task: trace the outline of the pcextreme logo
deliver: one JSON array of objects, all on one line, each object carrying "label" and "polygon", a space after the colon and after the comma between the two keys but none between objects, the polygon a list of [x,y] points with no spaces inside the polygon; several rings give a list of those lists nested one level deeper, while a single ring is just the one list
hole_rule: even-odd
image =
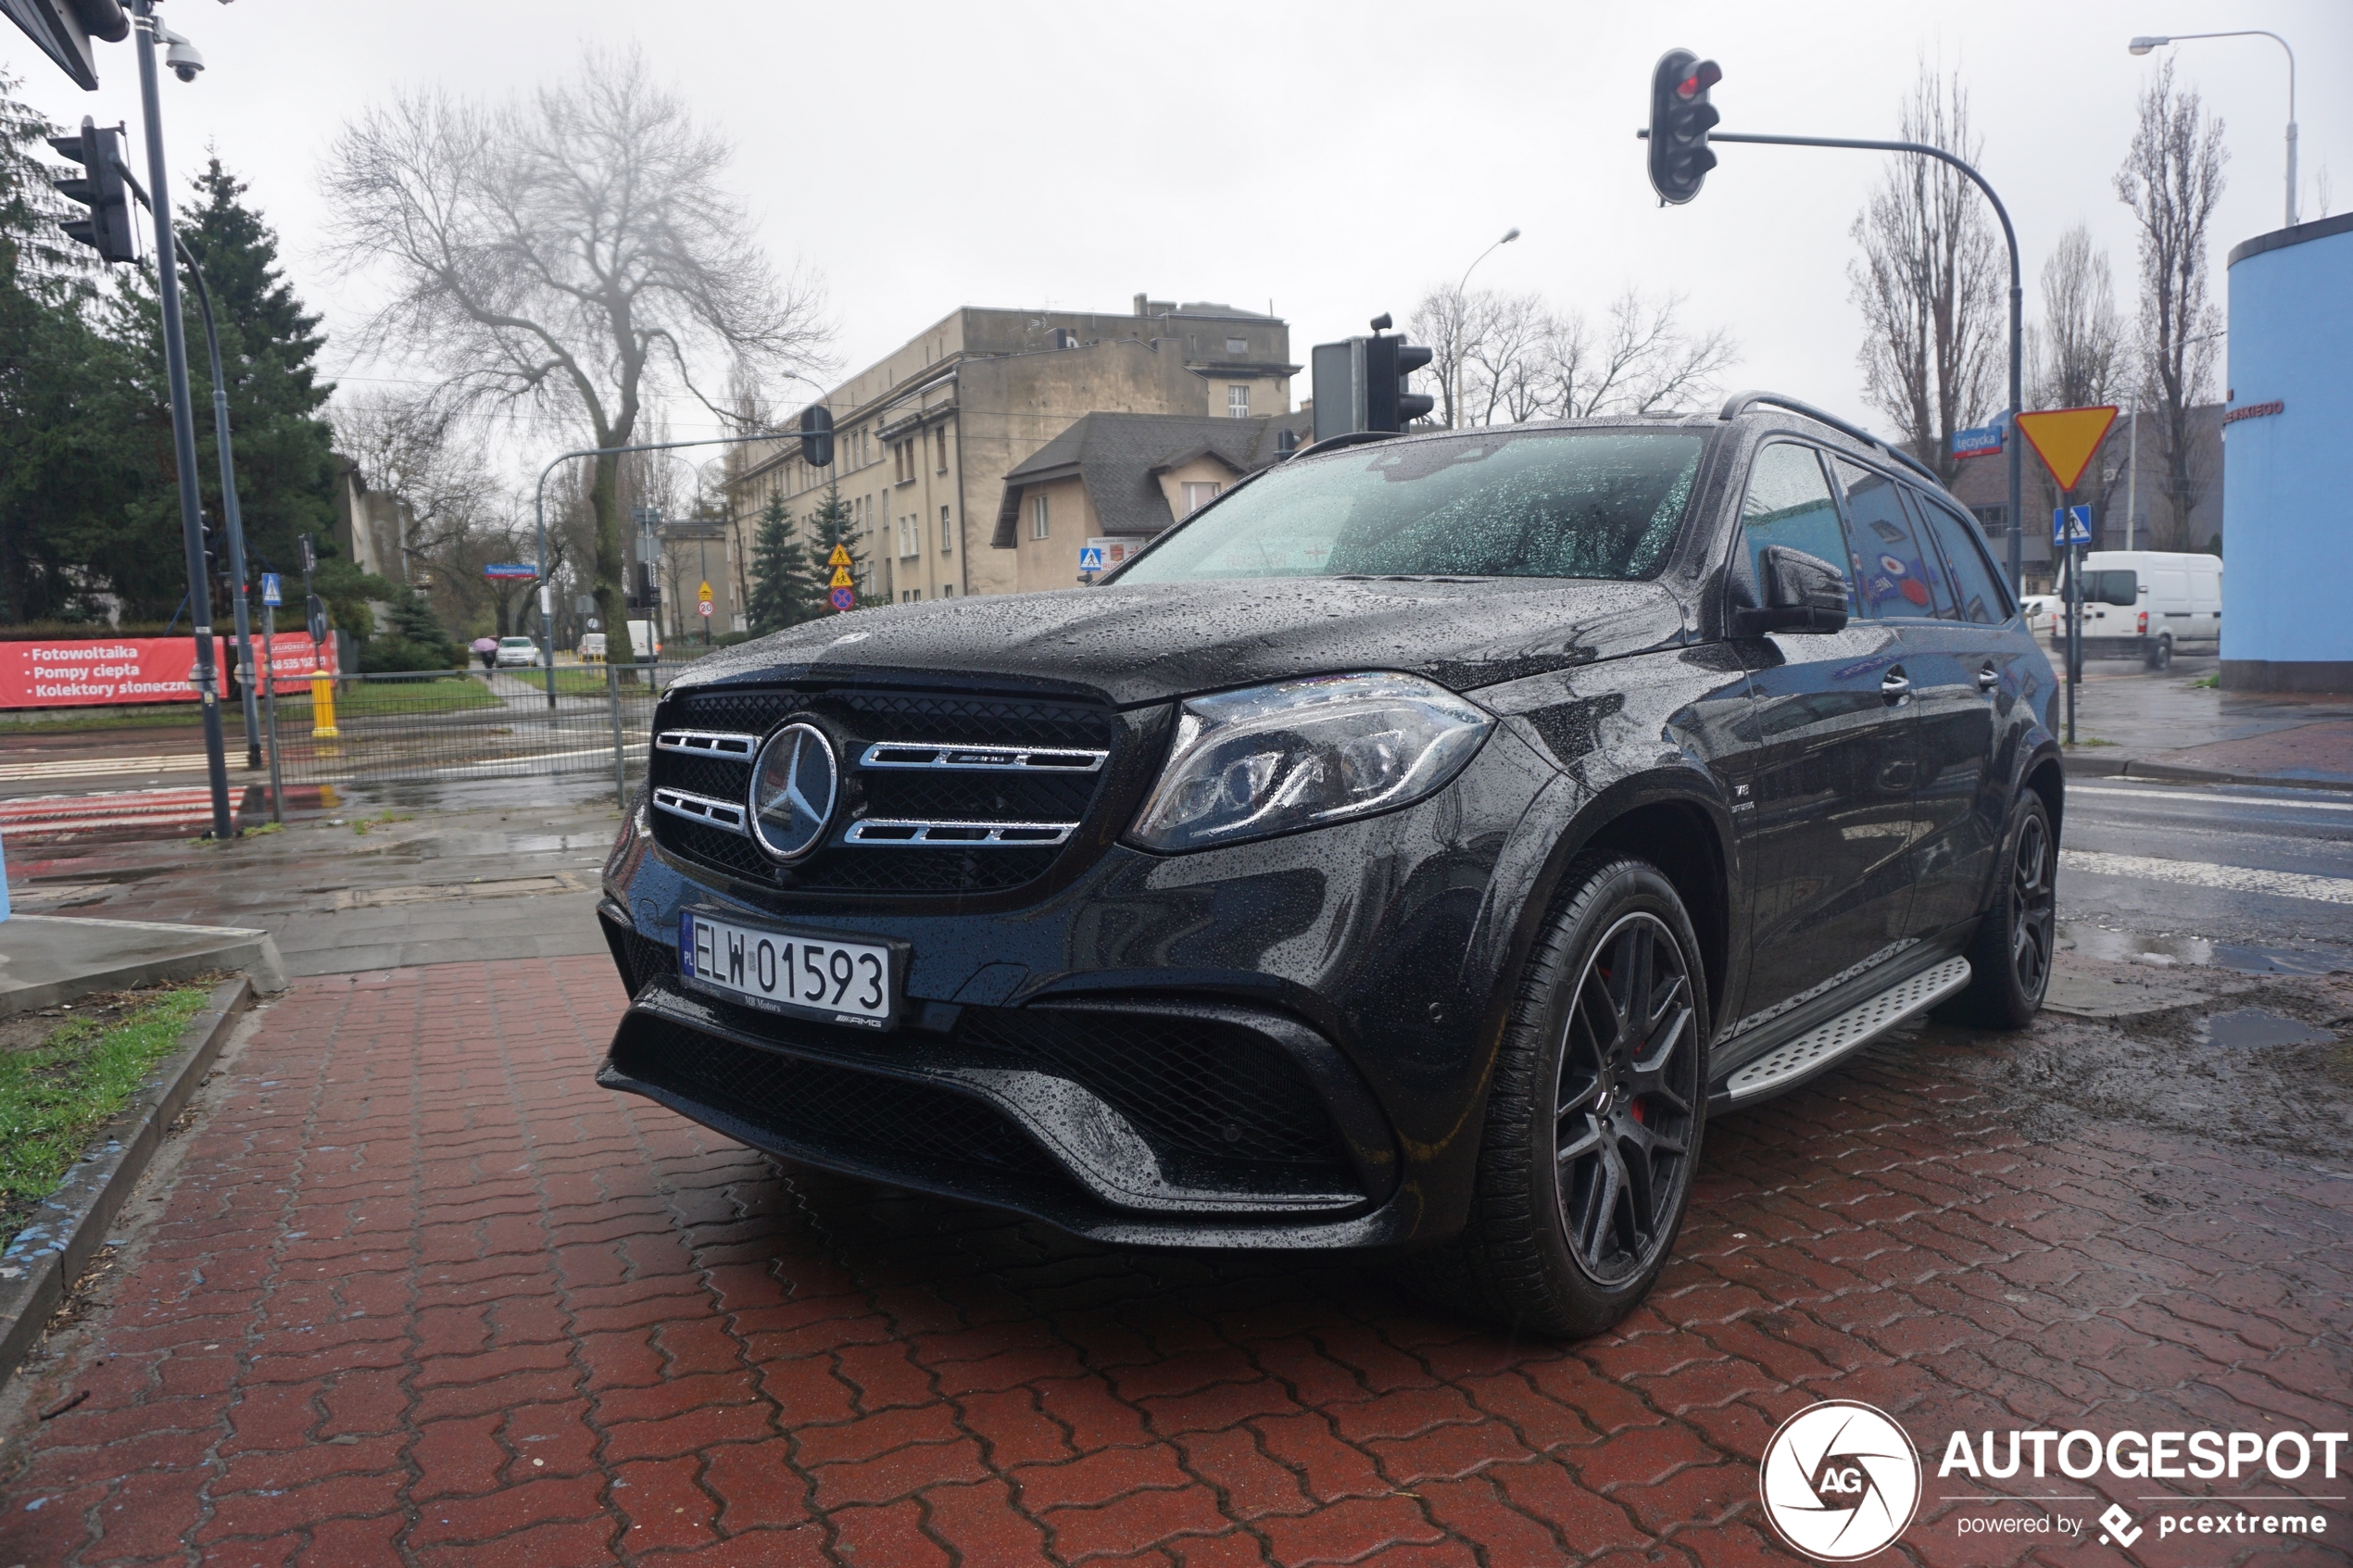
[{"label": "pcextreme logo", "polygon": [[1881,1410],[1856,1401],[1833,1400],[1816,1404],[1792,1417],[1775,1432],[1766,1450],[1759,1478],[1760,1497],[1768,1519],[1783,1540],[1798,1552],[1820,1562],[1843,1562],[1866,1558],[1888,1547],[1911,1524],[1921,1495],[1921,1468],[1913,1444],[1902,1428]]}]

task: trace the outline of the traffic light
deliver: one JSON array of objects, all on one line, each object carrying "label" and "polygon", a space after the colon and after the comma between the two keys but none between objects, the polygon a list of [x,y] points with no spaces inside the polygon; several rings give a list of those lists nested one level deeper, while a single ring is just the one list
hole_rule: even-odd
[{"label": "traffic light", "polygon": [[1383,335],[1392,323],[1386,314],[1373,320],[1374,335],[1314,346],[1311,356],[1315,442],[1359,432],[1397,433],[1433,409],[1433,397],[1407,391],[1410,375],[1432,362],[1432,349],[1411,345],[1403,334]]},{"label": "traffic light", "polygon": [[0,12],[13,21],[80,86],[93,92],[98,87],[92,39],[118,43],[129,36],[131,22],[118,0],[0,0]]},{"label": "traffic light", "polygon": [[801,458],[808,467],[820,469],[828,467],[834,462],[834,420],[829,408],[821,404],[804,409],[799,420]]},{"label": "traffic light", "polygon": [[53,179],[52,182],[64,196],[89,208],[89,216],[63,220],[59,226],[69,237],[94,248],[107,262],[138,262],[138,225],[132,205],[130,186],[124,171],[123,133],[119,128],[97,128],[89,117],[83,118],[80,135],[50,138],[50,144],[59,155],[81,165],[82,173]]},{"label": "traffic light", "polygon": [[[1428,365],[1434,357],[1432,348],[1410,345],[1403,334],[1383,336],[1378,332],[1365,342],[1366,430],[1402,433],[1409,423],[1432,412],[1435,399],[1430,395],[1407,391],[1411,373]],[[1379,318],[1376,326],[1387,326],[1388,317]]]},{"label": "traffic light", "polygon": [[1717,159],[1707,144],[1708,132],[1721,118],[1709,101],[1709,90],[1723,77],[1719,67],[1713,60],[1701,60],[1689,50],[1674,49],[1663,56],[1655,69],[1648,153],[1649,177],[1663,204],[1683,204],[1694,198]]}]

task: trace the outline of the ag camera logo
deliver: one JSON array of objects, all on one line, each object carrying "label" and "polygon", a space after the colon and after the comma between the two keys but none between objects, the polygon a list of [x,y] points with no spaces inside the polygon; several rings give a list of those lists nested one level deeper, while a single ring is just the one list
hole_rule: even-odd
[{"label": "ag camera logo", "polygon": [[1892,1544],[1913,1521],[1921,1494],[1921,1466],[1908,1435],[1886,1413],[1856,1400],[1818,1402],[1792,1417],[1777,1430],[1767,1448],[1759,1479],[1760,1498],[1768,1519],[1783,1540],[1799,1553],[1820,1562],[1843,1562],[1869,1557]]}]

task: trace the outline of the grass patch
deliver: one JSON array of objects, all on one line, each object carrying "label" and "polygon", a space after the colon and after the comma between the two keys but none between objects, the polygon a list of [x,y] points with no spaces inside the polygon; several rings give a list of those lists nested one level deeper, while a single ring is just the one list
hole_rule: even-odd
[{"label": "grass patch", "polygon": [[36,1045],[0,1053],[0,1246],[11,1241],[105,1123],[125,1106],[153,1065],[173,1048],[184,1025],[203,1008],[210,989],[193,986],[137,995],[114,1020],[75,1019],[62,1022]]},{"label": "grass patch", "polygon": [[[338,719],[450,711],[502,706],[499,698],[482,682],[465,674],[421,680],[365,681],[343,684],[333,697]],[[298,722],[307,729],[311,721],[311,703],[307,691],[298,696],[280,695],[277,712],[281,728]]]},{"label": "grass patch", "polygon": [[2107,739],[2092,736],[2082,736],[2078,741],[2070,744],[2079,748],[2106,747],[2119,744]]},{"label": "grass patch", "polygon": [[2219,671],[2213,671],[2189,683],[2186,689],[2219,689]]}]

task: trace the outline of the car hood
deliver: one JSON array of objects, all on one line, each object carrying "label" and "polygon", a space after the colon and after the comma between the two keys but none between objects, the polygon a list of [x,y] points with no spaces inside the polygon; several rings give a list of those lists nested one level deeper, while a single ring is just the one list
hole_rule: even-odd
[{"label": "car hood", "polygon": [[1683,642],[1684,616],[1676,596],[1659,583],[1541,580],[1282,579],[1100,587],[910,603],[826,617],[703,658],[680,678],[680,684],[878,676],[1003,678],[1090,691],[1121,707],[1265,681],[1355,670],[1392,670],[1418,673],[1458,691]]}]

